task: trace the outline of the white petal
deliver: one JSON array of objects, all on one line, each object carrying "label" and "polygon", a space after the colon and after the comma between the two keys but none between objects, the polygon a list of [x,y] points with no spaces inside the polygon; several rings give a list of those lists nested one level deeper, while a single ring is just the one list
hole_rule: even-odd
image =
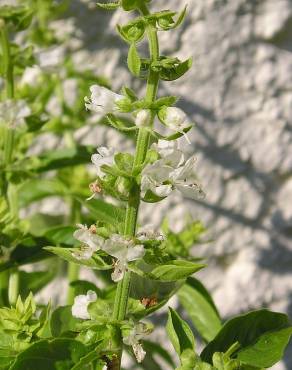
[{"label": "white petal", "polygon": [[115,103],[119,100],[123,98],[123,96],[115,93],[108,89],[104,87],[98,85],[94,85],[90,87],[91,95],[90,100],[87,96],[85,99],[85,104],[86,108],[102,114],[105,115],[109,113],[111,113],[117,110],[117,107]]},{"label": "white petal", "polygon": [[91,258],[94,252],[91,248],[87,247],[83,247],[80,249],[76,249],[76,251],[72,251],[71,254],[72,256],[78,260],[87,260]]},{"label": "white petal", "polygon": [[171,129],[175,131],[180,132],[191,125],[189,123],[187,117],[187,116],[181,109],[174,107],[167,107],[165,111],[164,123]]},{"label": "white petal", "polygon": [[129,247],[127,253],[127,261],[133,261],[142,258],[145,254],[145,250],[143,245],[136,245],[133,247]]},{"label": "white petal", "polygon": [[201,187],[197,184],[192,184],[190,185],[176,185],[176,189],[182,193],[185,197],[193,199],[197,199],[204,198],[205,195]]},{"label": "white petal", "polygon": [[101,167],[103,165],[107,165],[111,166],[113,164],[114,156],[114,148],[100,147],[97,149],[98,153],[91,156],[91,160],[92,162],[95,166],[97,171],[97,175],[102,178],[106,174],[102,172]]},{"label": "white petal", "polygon": [[107,239],[104,244],[102,249],[107,253],[112,256],[118,259],[119,260],[126,260],[127,254],[128,245],[133,243],[127,240],[126,240],[121,236],[117,234],[113,234],[110,239]]},{"label": "white petal", "polygon": [[146,225],[138,231],[137,235],[137,239],[141,240],[139,241],[153,240],[157,240],[161,241],[164,240],[164,237],[162,233],[158,231],[155,230],[153,225],[151,224],[147,224],[149,225]]},{"label": "white petal", "polygon": [[153,191],[157,196],[162,197],[167,197],[172,191],[172,185],[159,185],[161,186],[157,186]]},{"label": "white petal", "polygon": [[136,343],[132,345],[133,351],[138,363],[140,363],[144,360],[146,353],[143,348],[141,344],[140,343]]},{"label": "white petal", "polygon": [[118,282],[122,280],[125,272],[126,272],[127,266],[127,265],[119,261],[118,260],[115,264],[113,274],[112,272],[111,277],[114,282]]},{"label": "white petal", "polygon": [[73,306],[72,307],[72,316],[82,319],[87,320],[85,319],[90,319],[90,316],[87,310],[89,303],[96,301],[97,297],[95,292],[91,291],[88,291],[86,295],[79,295],[75,297]]}]

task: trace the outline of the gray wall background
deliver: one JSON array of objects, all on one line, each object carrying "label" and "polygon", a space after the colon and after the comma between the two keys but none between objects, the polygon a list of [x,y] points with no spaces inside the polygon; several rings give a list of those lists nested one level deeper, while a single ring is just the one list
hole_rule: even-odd
[{"label": "gray wall background", "polygon": [[[195,253],[209,257],[209,267],[200,274],[203,282],[212,290],[215,301],[225,319],[235,314],[260,307],[267,307],[292,314],[292,139],[292,57],[292,2],[288,0],[188,0],[188,17],[182,27],[175,31],[159,34],[162,54],[177,56],[182,59],[194,56],[194,65],[190,72],[177,82],[161,84],[160,95],[176,94],[180,97],[179,105],[197,125],[190,135],[193,144],[186,149],[198,156],[197,169],[207,198],[200,201],[183,200],[178,194],[163,202],[153,210],[153,206],[144,205],[140,219],[158,224],[163,217],[168,216],[174,228],[178,229],[182,226],[185,212],[190,212],[194,218],[202,220],[209,230],[207,238],[212,241],[196,249]],[[125,82],[143,93],[143,83],[131,78],[126,68],[127,46],[118,37],[115,30],[116,23],[125,23],[129,17],[120,11],[112,13],[96,10],[94,2],[73,0],[68,17],[74,22],[75,35],[67,47],[74,49],[74,60],[79,67],[90,66],[99,74],[107,76],[117,91]],[[114,131],[98,128],[87,135],[87,141],[99,144],[128,147]],[[184,1],[151,1],[156,9],[182,9]],[[290,346],[285,358],[285,364],[276,365],[275,369],[292,369],[292,350]]]}]

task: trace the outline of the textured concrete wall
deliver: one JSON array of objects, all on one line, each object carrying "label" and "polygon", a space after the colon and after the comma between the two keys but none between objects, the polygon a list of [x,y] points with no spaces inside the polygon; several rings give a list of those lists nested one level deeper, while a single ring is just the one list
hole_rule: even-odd
[{"label": "textured concrete wall", "polygon": [[[288,0],[189,0],[189,12],[185,23],[179,30],[159,34],[163,55],[175,55],[182,59],[194,56],[194,66],[186,76],[177,82],[161,84],[160,95],[175,94],[181,97],[179,104],[197,124],[190,137],[194,144],[186,149],[198,157],[198,173],[207,196],[204,201],[183,200],[178,194],[163,202],[153,211],[153,206],[145,205],[141,214],[142,219],[158,223],[166,214],[175,228],[180,228],[186,211],[203,221],[208,228],[211,242],[197,249],[196,253],[209,256],[209,268],[201,272],[201,278],[213,292],[215,300],[224,318],[247,310],[265,306],[292,314],[292,143],[292,58],[292,2]],[[115,23],[126,23],[127,17],[121,12],[109,13],[96,10],[93,2],[72,0],[69,25],[74,23],[74,36],[68,46],[75,50],[74,59],[79,67],[91,66],[97,73],[107,76],[117,91],[125,82],[143,93],[143,83],[130,79],[126,66],[127,46],[116,36]],[[128,147],[114,131],[98,127],[93,135],[92,128],[87,137],[88,142]],[[169,8],[178,10],[179,1],[152,1],[156,9]],[[292,369],[292,352],[291,347],[286,356],[285,364],[276,365],[275,369]]]}]

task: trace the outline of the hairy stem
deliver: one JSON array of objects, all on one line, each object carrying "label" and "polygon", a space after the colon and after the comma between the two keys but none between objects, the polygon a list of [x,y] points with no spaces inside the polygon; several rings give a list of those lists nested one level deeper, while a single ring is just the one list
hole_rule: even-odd
[{"label": "hairy stem", "polygon": [[[131,280],[131,272],[126,272],[122,281],[118,283],[114,308],[114,318],[120,321],[124,319],[126,315],[129,295]],[[133,189],[127,206],[124,230],[124,236],[134,236],[136,231],[138,213],[140,204],[140,188],[136,185]],[[144,128],[140,128],[138,134],[136,144],[136,150],[134,162],[134,167],[143,163],[145,159],[149,145],[150,137],[149,131]],[[149,44],[150,57],[153,62],[159,59],[159,47],[156,27],[151,25],[147,26],[147,33]],[[159,82],[159,74],[155,73],[151,69],[147,80],[146,99],[147,101],[151,102],[155,101]],[[140,11],[144,16],[149,14],[148,8],[143,4],[140,9]],[[121,361],[122,351],[121,349],[118,363],[115,364],[115,369],[119,370]],[[154,115],[150,124],[152,126],[154,118]]]},{"label": "hairy stem", "polygon": [[[74,281],[78,280],[79,276],[80,268],[80,266],[74,263],[69,262],[67,267],[67,271],[68,285],[69,283],[67,294],[67,303],[68,305],[72,305],[74,301],[75,293],[75,289],[73,286],[69,285]],[[81,213],[81,206],[79,202],[78,202],[74,199],[70,199],[70,223],[73,224],[80,223]]]},{"label": "hairy stem", "polygon": [[[0,19],[0,42],[2,53],[2,60],[5,77],[5,90],[7,99],[14,99],[14,77],[13,72],[14,68],[11,56],[9,37],[6,25],[3,19]],[[14,270],[11,274],[9,282],[9,271],[6,271],[0,274],[2,303],[6,304],[15,304],[19,290],[19,274],[17,270]],[[4,144],[3,163],[5,167],[11,164],[13,160],[13,149],[15,140],[14,135],[14,129],[11,127],[7,127],[4,131]],[[18,215],[18,207],[17,192],[14,184],[8,184],[5,176],[4,181],[4,190],[10,210],[11,217],[15,219]]]}]

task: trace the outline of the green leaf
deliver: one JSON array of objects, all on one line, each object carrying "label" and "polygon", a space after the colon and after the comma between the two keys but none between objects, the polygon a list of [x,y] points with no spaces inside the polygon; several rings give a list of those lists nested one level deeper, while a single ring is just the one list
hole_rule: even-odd
[{"label": "green leaf", "polygon": [[78,259],[74,257],[73,257],[72,253],[77,250],[75,249],[77,248],[72,248],[52,247],[45,247],[44,249],[47,251],[52,253],[64,259],[69,262],[72,262],[79,265],[84,266],[91,267],[89,268],[100,270],[105,270],[112,269],[112,265],[110,262],[108,263],[100,256],[96,253],[89,259]]},{"label": "green leaf", "polygon": [[95,148],[90,146],[76,146],[78,147],[48,151],[42,154],[37,158],[39,163],[37,167],[32,169],[38,172],[45,172],[49,170],[64,168],[70,166],[77,166],[77,165],[90,163],[90,159],[91,155],[95,152]]},{"label": "green leaf", "polygon": [[134,125],[134,123],[120,117],[117,117],[112,114],[108,114],[106,117],[110,125],[116,129],[122,132],[125,132],[129,134],[133,133],[138,130],[137,126]]},{"label": "green leaf", "polygon": [[47,232],[46,230],[45,236],[49,241],[55,244],[70,245],[75,245],[79,242],[73,237],[73,234],[76,229],[76,227],[70,226],[58,226],[56,227],[50,228]]},{"label": "green leaf", "polygon": [[[240,346],[240,350],[234,356],[247,364],[252,366],[258,364],[262,367],[270,367],[281,359],[282,354],[292,332],[292,328],[289,325],[288,317],[284,314],[270,311],[264,309],[262,310],[254,311],[234,318],[227,322],[222,328],[213,341],[207,345],[201,354],[202,360],[207,362],[212,363],[212,357],[215,352],[226,352],[235,342],[239,342]],[[259,364],[264,364],[263,366]]]},{"label": "green leaf", "polygon": [[28,235],[27,237],[17,244],[17,245],[10,254],[9,260],[1,264],[0,265],[0,272],[5,270],[9,268],[15,267],[29,263],[35,262],[51,256],[49,253],[43,250],[44,246],[48,245],[48,240],[44,238],[33,237]]},{"label": "green leaf", "polygon": [[138,18],[134,20],[123,26],[117,25],[117,29],[123,39],[130,44],[139,42],[143,37],[145,32],[145,26],[144,21],[140,18]]},{"label": "green leaf", "polygon": [[50,322],[50,326],[53,337],[60,337],[60,336],[64,337],[68,336],[69,338],[72,334],[72,332],[76,332],[77,330],[76,328],[80,322],[80,320],[73,317],[71,311],[72,307],[70,306],[61,306],[56,309],[52,314],[52,316]]},{"label": "green leaf", "polygon": [[26,296],[31,292],[34,294],[41,290],[44,287],[51,281],[55,278],[56,274],[56,265],[51,264],[47,270],[43,271],[37,271],[31,272],[19,271],[19,279],[20,285],[19,289],[20,293],[22,296]]},{"label": "green leaf", "polygon": [[122,6],[124,10],[128,11],[136,9],[137,5],[137,0],[122,0]]},{"label": "green leaf", "polygon": [[169,307],[168,319],[166,327],[167,333],[170,340],[177,354],[181,356],[183,352],[189,349],[194,351],[195,347],[195,341],[194,336],[190,328],[186,322],[180,318],[176,311]]},{"label": "green leaf", "polygon": [[257,342],[250,346],[245,349],[239,351],[237,357],[241,362],[248,365],[255,366],[261,368],[269,368],[278,362],[283,357],[284,351],[289,342],[290,338],[292,334],[292,327],[291,327],[271,333],[267,333],[263,335],[259,338]]},{"label": "green leaf", "polygon": [[177,102],[178,98],[174,96],[167,96],[160,98],[156,100],[155,101],[153,104],[153,108],[158,109],[161,107],[166,106],[171,106],[175,104]]},{"label": "green leaf", "polygon": [[[92,364],[93,360],[95,362],[98,357],[98,355],[100,351],[100,345],[98,345],[98,346],[81,358],[80,359],[71,369],[72,370],[83,370],[87,369],[90,364]],[[95,368],[97,369],[96,366]],[[93,366],[92,367],[93,369]]]},{"label": "green leaf", "polygon": [[63,196],[68,194],[68,190],[66,186],[60,181],[56,179],[46,180],[48,179],[41,179],[32,179],[27,181],[20,186],[19,191],[19,195],[20,207],[24,207],[35,201],[42,199],[48,196],[62,195]]},{"label": "green leaf", "polygon": [[121,208],[105,202],[99,199],[93,199],[89,201],[86,201],[80,197],[76,197],[76,200],[82,204],[86,208],[87,208],[93,218],[94,217],[97,221],[100,221],[115,225],[120,222],[123,222],[125,218],[125,210]]},{"label": "green leaf", "polygon": [[188,261],[178,260],[174,260],[176,261],[171,261],[166,264],[155,267],[149,274],[149,277],[157,280],[166,281],[175,281],[186,278],[194,273],[198,271],[206,266],[205,264],[199,264]]},{"label": "green leaf", "polygon": [[184,75],[191,67],[192,65],[192,58],[189,58],[189,59],[183,62],[182,62],[170,69],[168,68],[162,68],[162,70],[160,72],[160,78],[165,81],[172,81],[177,79]]},{"label": "green leaf", "polygon": [[129,49],[127,61],[129,70],[134,76],[139,77],[140,73],[141,65],[141,60],[137,50],[136,45],[135,43],[132,43]]},{"label": "green leaf", "polygon": [[47,370],[54,370],[58,369],[63,370],[70,370],[75,363],[86,353],[85,347],[82,343],[72,339],[59,339],[49,340],[44,340],[34,343],[27,349],[18,355],[14,363],[10,368],[10,370],[38,369]]},{"label": "green leaf", "polygon": [[172,368],[174,368],[174,362],[168,351],[166,350],[158,344],[147,340],[143,340],[143,347],[146,352],[146,356],[144,360],[143,361],[143,365],[145,369],[157,370],[161,370],[161,369],[160,365],[156,362],[157,357],[160,358],[166,362]]},{"label": "green leaf", "polygon": [[212,340],[217,334],[221,328],[221,321],[217,310],[211,297],[208,292],[202,284],[197,279],[189,277],[178,293],[178,297],[182,305],[189,315],[195,327],[204,339],[208,342]]},{"label": "green leaf", "polygon": [[185,6],[185,7],[181,13],[180,13],[176,22],[175,23],[172,19],[173,13],[172,16],[168,16],[162,17],[158,20],[158,23],[161,28],[166,31],[172,29],[174,29],[181,25],[185,18],[187,9],[187,6]]},{"label": "green leaf", "polygon": [[112,2],[110,3],[97,3],[98,7],[99,7],[106,10],[115,10],[119,8],[120,4],[120,2]]}]

